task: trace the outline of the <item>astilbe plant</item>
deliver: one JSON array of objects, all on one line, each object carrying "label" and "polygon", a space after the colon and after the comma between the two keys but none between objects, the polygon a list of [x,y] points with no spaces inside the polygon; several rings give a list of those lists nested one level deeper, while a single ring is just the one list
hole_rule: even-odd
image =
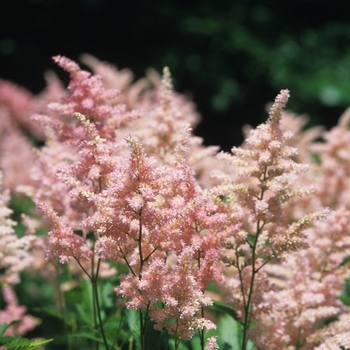
[{"label": "astilbe plant", "polygon": [[[179,349],[184,343],[195,349],[218,349],[218,344],[243,349],[342,349],[348,347],[350,310],[339,299],[349,275],[346,262],[350,253],[349,228],[350,219],[348,199],[350,178],[348,146],[349,134],[349,112],[344,113],[335,129],[321,134],[321,127],[303,131],[304,119],[283,110],[289,98],[289,90],[282,90],[270,107],[268,121],[256,128],[246,128],[246,142],[240,147],[234,147],[231,154],[218,151],[218,147],[205,147],[192,131],[200,119],[193,104],[173,91],[169,69],[165,67],[162,78],[150,70],[146,78],[133,83],[131,71],[118,69],[87,54],[82,58],[95,74],[82,70],[77,63],[63,56],[55,56],[53,60],[71,76],[67,92],[51,74],[46,92],[36,97],[6,82],[0,82],[0,115],[4,120],[0,135],[0,149],[6,150],[6,135],[17,135],[26,155],[30,147],[21,130],[26,128],[45,144],[27,157],[31,170],[30,180],[10,175],[22,161],[12,163],[8,151],[1,162],[8,187],[15,192],[29,195],[45,219],[37,212],[21,216],[31,235],[39,228],[49,231],[45,236],[16,238],[7,207],[8,192],[3,193],[1,266],[4,273],[0,276],[8,307],[0,312],[4,317],[13,309],[22,317],[26,310],[18,305],[11,285],[20,281],[17,273],[29,263],[56,286],[57,299],[66,334],[76,332],[77,324],[71,318],[64,298],[78,286],[92,297],[88,325],[90,334],[83,333],[97,349],[101,343],[107,349],[133,347],[118,337],[129,327],[133,335],[137,332],[136,349],[149,349],[148,334],[153,327],[161,340],[165,332],[172,337],[172,348]],[[231,342],[216,337],[225,318],[205,312],[213,304],[215,310],[225,310],[235,318],[236,331]],[[116,301],[108,310],[115,314],[109,315],[106,306],[113,293]],[[76,344],[71,336],[65,344],[72,350]],[[199,346],[186,342],[196,337]],[[77,309],[82,314],[84,309],[82,300]],[[46,262],[42,260],[41,248],[45,252]],[[314,141],[319,137],[324,138],[322,144]],[[130,319],[136,315],[138,326]],[[302,162],[313,162],[310,167]]]},{"label": "astilbe plant", "polygon": [[[227,219],[226,213],[218,213],[210,192],[201,188],[197,183],[194,170],[188,164],[191,148],[196,147],[200,152],[198,140],[192,136],[190,126],[181,121],[181,116],[172,105],[170,76],[166,69],[161,90],[160,103],[153,118],[161,118],[164,122],[157,121],[158,129],[151,139],[156,147],[144,146],[136,136],[124,136],[125,130],[120,131],[124,138],[119,138],[118,130],[123,128],[138,117],[139,113],[125,110],[124,105],[108,103],[119,94],[115,90],[106,92],[99,77],[81,70],[76,63],[59,56],[54,59],[71,74],[70,92],[60,103],[51,103],[48,108],[56,113],[52,116],[37,115],[33,118],[48,128],[48,142],[39,154],[38,168],[33,172],[37,183],[33,198],[38,208],[47,218],[51,228],[48,241],[47,258],[65,263],[76,260],[93,285],[94,305],[97,311],[95,323],[99,324],[106,349],[110,346],[104,333],[102,316],[99,308],[98,281],[102,261],[124,262],[129,270],[115,290],[120,297],[120,303],[139,311],[140,323],[141,349],[145,348],[145,330],[147,319],[152,320],[158,330],[166,329],[175,338],[175,349],[179,347],[180,339],[191,339],[195,330],[199,330],[201,347],[205,345],[204,332],[215,328],[215,324],[204,317],[204,307],[212,303],[211,299],[203,294],[208,282],[221,280],[221,270],[217,264],[223,241],[236,232],[239,225]],[[215,348],[215,340],[210,338],[208,348]],[[88,260],[92,261],[90,267],[86,268],[83,263]],[[145,149],[152,154],[147,155]]]},{"label": "astilbe plant", "polygon": [[218,195],[222,196],[227,203],[223,210],[233,210],[238,207],[240,219],[242,226],[240,232],[234,236],[226,243],[227,253],[223,255],[223,261],[232,268],[228,271],[227,281],[222,283],[228,294],[228,300],[239,313],[243,329],[241,349],[246,349],[249,336],[260,332],[257,323],[260,314],[266,314],[270,313],[269,306],[262,303],[265,294],[273,287],[269,282],[262,270],[265,264],[277,259],[285,260],[290,252],[304,249],[308,246],[306,238],[305,229],[313,220],[325,217],[326,212],[311,213],[292,222],[286,216],[284,210],[287,202],[292,198],[297,196],[301,197],[309,195],[316,190],[311,186],[298,187],[294,185],[298,176],[308,170],[306,165],[296,163],[293,159],[297,151],[286,143],[294,136],[289,132],[283,132],[280,125],[283,108],[286,104],[289,97],[289,90],[282,90],[276,99],[269,112],[269,118],[266,123],[251,131],[242,148],[232,148],[232,155],[221,153],[218,157],[232,166],[232,175],[216,171],[215,175],[223,182],[215,190]]}]

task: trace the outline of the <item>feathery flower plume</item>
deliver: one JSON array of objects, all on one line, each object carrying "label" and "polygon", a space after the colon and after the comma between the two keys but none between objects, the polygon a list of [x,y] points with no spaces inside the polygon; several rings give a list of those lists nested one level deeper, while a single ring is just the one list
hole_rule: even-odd
[{"label": "feathery flower plume", "polygon": [[[303,249],[308,246],[305,231],[312,221],[324,217],[326,213],[322,212],[306,215],[293,222],[289,222],[284,213],[286,204],[291,198],[307,196],[315,192],[315,188],[308,186],[295,187],[296,178],[309,169],[307,165],[296,163],[293,158],[298,153],[295,148],[288,146],[288,142],[293,136],[291,132],[282,131],[280,124],[283,109],[288,101],[289,95],[289,90],[282,90],[275,100],[269,112],[269,117],[266,123],[259,126],[251,131],[243,147],[232,149],[232,154],[220,153],[217,157],[232,167],[232,174],[227,174],[217,171],[212,174],[223,182],[215,189],[215,193],[227,202],[226,209],[241,214],[242,230],[227,242],[227,253],[222,260],[231,268],[232,276],[228,277],[226,290],[231,293],[228,297],[240,315],[244,329],[242,349],[246,349],[248,333],[251,324],[255,322],[260,312],[267,312],[266,308],[260,308],[264,293],[272,288],[267,279],[260,273],[263,266],[273,259],[285,259],[289,253]],[[236,279],[237,283],[229,282],[232,277]]]}]

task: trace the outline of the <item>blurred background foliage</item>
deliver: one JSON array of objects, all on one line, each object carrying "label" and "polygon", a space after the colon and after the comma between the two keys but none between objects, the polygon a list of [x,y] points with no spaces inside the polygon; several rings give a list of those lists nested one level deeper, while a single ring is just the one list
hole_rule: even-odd
[{"label": "blurred background foliage", "polygon": [[255,126],[266,119],[265,105],[275,97],[281,88],[291,89],[291,97],[288,108],[298,113],[309,114],[311,125],[320,124],[330,127],[335,124],[342,111],[350,104],[350,1],[324,0],[294,0],[290,1],[270,0],[199,0],[195,1],[117,0],[0,0],[0,78],[12,80],[37,93],[45,86],[43,74],[46,69],[54,69],[67,83],[67,75],[62,73],[51,61],[51,55],[63,54],[77,61],[81,53],[90,53],[101,59],[115,64],[120,68],[128,67],[134,71],[136,79],[142,77],[147,67],[153,67],[160,71],[164,65],[169,66],[173,76],[176,90],[186,93],[193,98],[202,116],[202,122],[195,132],[204,138],[206,144],[219,144],[225,151],[242,142],[241,126],[247,123]]}]

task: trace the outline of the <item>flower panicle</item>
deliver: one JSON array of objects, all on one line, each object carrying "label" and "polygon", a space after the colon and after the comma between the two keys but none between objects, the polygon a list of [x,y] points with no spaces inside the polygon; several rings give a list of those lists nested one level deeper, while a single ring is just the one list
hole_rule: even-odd
[{"label": "flower panicle", "polygon": [[289,90],[285,89],[280,91],[280,92],[275,99],[275,100],[272,106],[269,111],[269,119],[274,123],[279,123],[281,118],[283,109],[286,105],[289,99],[290,95],[290,94]]}]

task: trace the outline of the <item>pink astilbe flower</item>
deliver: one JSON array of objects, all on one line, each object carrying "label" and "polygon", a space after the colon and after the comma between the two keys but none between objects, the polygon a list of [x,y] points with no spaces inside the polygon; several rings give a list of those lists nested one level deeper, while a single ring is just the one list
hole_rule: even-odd
[{"label": "pink astilbe flower", "polygon": [[8,81],[0,80],[0,106],[6,110],[9,114],[12,126],[13,127],[18,130],[26,130],[38,137],[41,138],[42,132],[36,123],[31,120],[30,117],[33,113],[38,112],[39,107],[38,100],[27,90]]},{"label": "pink astilbe flower", "polygon": [[[34,151],[32,153],[32,146],[23,132],[21,124],[16,122],[7,105],[2,105],[1,101],[2,95],[1,97],[2,90],[0,81],[0,118],[1,122],[0,131],[0,151],[1,155],[0,164],[0,168],[3,174],[3,180],[2,184],[4,188],[7,188],[14,192],[17,185],[30,185],[32,182],[30,178],[30,166],[34,163],[35,159]],[[16,158],[13,154],[17,154]]]},{"label": "pink astilbe flower", "polygon": [[[16,297],[11,285],[15,284],[20,282],[20,278],[19,273],[30,266],[33,261],[33,257],[29,254],[29,249],[35,238],[34,236],[26,236],[19,238],[16,235],[13,228],[17,223],[9,218],[12,211],[7,206],[10,198],[8,190],[0,194],[0,267],[1,271],[0,278],[0,287],[2,287],[6,307],[0,311],[0,324],[9,324],[14,321],[19,322],[7,328],[4,334],[6,336],[19,336],[34,328],[40,321],[36,318],[26,314],[26,308],[19,305]],[[0,186],[1,184],[2,175],[0,172]]]},{"label": "pink astilbe flower", "polygon": [[[28,141],[25,135],[17,129],[9,128],[0,138],[0,151],[1,155],[0,162],[0,169],[3,169],[3,187],[9,189],[13,192],[17,191],[18,186],[32,186],[34,182],[30,175],[31,166],[36,162],[37,158],[36,154],[33,151],[33,146]],[[15,154],[19,156],[14,156]]]},{"label": "pink astilbe flower", "polygon": [[70,204],[77,212],[88,214],[91,207],[91,197],[101,192],[105,187],[111,173],[119,159],[117,155],[117,144],[100,137],[95,125],[88,120],[83,114],[76,113],[75,116],[79,119],[85,130],[86,136],[84,141],[80,142],[76,159],[73,163],[63,166],[57,170],[57,175],[60,180],[66,184],[70,198]]},{"label": "pink astilbe flower", "polygon": [[[108,138],[115,137],[115,130],[123,124],[138,117],[138,114],[132,111],[126,112],[125,106],[120,104],[116,105],[112,105],[110,101],[119,94],[118,89],[105,89],[101,80],[101,77],[80,69],[78,64],[63,56],[55,56],[54,61],[64,69],[70,73],[71,79],[69,86],[69,94],[62,98],[60,102],[53,102],[48,105],[49,109],[65,117],[71,117],[76,113],[84,114],[88,119],[95,123],[95,127],[99,130],[100,135]],[[74,123],[70,126],[56,120],[41,115],[37,115],[33,118],[43,124],[48,124],[55,128],[64,139],[74,143],[84,139],[81,128]]]},{"label": "pink astilbe flower", "polygon": [[[236,286],[234,306],[241,306],[239,311],[241,315],[244,328],[243,341],[246,345],[249,325],[254,321],[260,312],[266,312],[264,308],[260,310],[263,294],[271,288],[267,280],[259,273],[263,266],[274,258],[285,259],[289,253],[303,249],[308,246],[305,230],[310,224],[314,220],[325,216],[325,212],[305,215],[291,223],[284,214],[285,205],[291,198],[307,196],[316,191],[312,186],[298,186],[294,184],[299,176],[307,171],[308,166],[296,163],[293,158],[298,153],[295,148],[288,146],[288,142],[293,136],[291,132],[282,131],[280,124],[283,109],[289,97],[289,90],[282,90],[275,100],[269,112],[269,120],[251,131],[242,148],[233,147],[232,155],[223,153],[219,154],[219,158],[233,167],[231,175],[216,171],[213,175],[223,182],[215,189],[215,193],[227,203],[226,207],[222,205],[222,210],[233,210],[240,214],[242,223],[242,231],[227,241],[227,253],[222,260],[227,264],[233,267],[233,275],[239,282]],[[228,276],[228,286],[232,285]]]},{"label": "pink astilbe flower", "polygon": [[0,324],[9,324],[12,322],[16,322],[6,329],[3,335],[6,336],[16,337],[17,336],[22,336],[40,324],[40,320],[30,315],[26,314],[27,309],[23,306],[19,305],[15,294],[12,288],[8,285],[3,287],[3,292],[4,300],[6,303],[6,307],[2,310],[0,310]]},{"label": "pink astilbe flower", "polygon": [[51,104],[50,108],[58,111],[65,116],[70,117],[77,112],[87,115],[96,121],[103,121],[110,117],[113,111],[112,107],[107,107],[106,102],[114,98],[118,94],[118,90],[105,90],[100,77],[95,75],[93,76],[88,72],[80,69],[79,65],[73,61],[63,56],[55,56],[53,58],[55,62],[69,73],[72,78],[68,87],[70,93],[64,100],[65,103]]},{"label": "pink astilbe flower", "polygon": [[[193,336],[195,329],[204,329],[206,332],[217,327],[210,321],[196,316],[203,306],[212,305],[211,299],[205,296],[196,279],[196,275],[197,269],[196,262],[193,258],[194,252],[190,246],[182,252],[179,257],[175,267],[166,270],[165,266],[158,270],[158,279],[159,283],[156,287],[152,286],[154,272],[150,274],[149,278],[142,279],[142,283],[141,288],[147,288],[151,299],[163,302],[163,307],[159,308],[151,309],[151,317],[156,323],[155,328],[161,330],[164,328],[171,334],[175,335],[178,339],[189,339]],[[164,270],[166,271],[165,278],[160,277]],[[155,289],[155,296],[153,293],[153,288]],[[157,298],[158,293],[161,297]]]},{"label": "pink astilbe flower", "polygon": [[[193,257],[194,252],[190,247],[182,252],[174,266],[170,266],[165,264],[163,259],[155,259],[144,268],[141,279],[130,275],[124,277],[120,286],[115,289],[117,293],[129,298],[126,306],[137,309],[149,309],[151,318],[155,323],[155,328],[159,330],[167,329],[168,333],[173,335],[178,339],[189,339],[193,336],[195,329],[203,329],[207,331],[216,328],[214,324],[210,321],[196,316],[203,306],[211,305],[211,299],[205,296],[196,279],[197,271],[197,264]],[[159,301],[163,306],[159,308]]]},{"label": "pink astilbe flower", "polygon": [[289,140],[288,145],[297,148],[298,152],[296,156],[296,161],[304,163],[313,163],[311,148],[313,142],[321,136],[323,131],[324,131],[324,127],[320,126],[316,126],[309,128],[305,129],[305,128],[309,121],[309,118],[305,115],[297,115],[289,111],[283,111],[281,119],[281,129],[286,132],[291,131],[294,135],[292,139]]},{"label": "pink astilbe flower", "polygon": [[[44,203],[58,213],[60,222],[66,226],[66,230],[82,231],[81,220],[90,214],[92,203],[89,198],[103,189],[110,173],[118,159],[116,152],[115,131],[121,124],[135,117],[131,114],[124,115],[123,106],[110,106],[109,101],[118,92],[105,90],[99,77],[82,70],[76,63],[63,57],[55,57],[56,61],[71,74],[72,81],[69,86],[69,94],[57,103],[49,105],[54,114],[50,117],[37,115],[33,118],[48,128],[47,134],[49,138],[45,147],[40,150],[38,166],[32,172],[35,183],[32,190],[34,193],[33,200],[40,205]],[[79,112],[88,112],[87,117]],[[83,239],[71,236],[80,241]],[[52,215],[50,211],[45,214]],[[62,119],[57,114],[61,114]]]},{"label": "pink astilbe flower", "polygon": [[339,350],[348,349],[350,346],[350,315],[349,311],[340,315],[337,320],[331,323],[327,328],[322,330],[321,335],[321,342],[318,346],[313,349],[318,350]]},{"label": "pink astilbe flower", "polygon": [[[127,163],[120,161],[110,176],[110,182],[102,193],[94,198],[96,205],[95,213],[85,221],[86,229],[93,230],[101,235],[101,241],[97,243],[97,249],[101,252],[105,250],[100,245],[108,244],[120,246],[119,252],[112,248],[107,250],[115,253],[114,259],[120,259],[138,249],[138,240],[140,236],[140,227],[142,223],[142,238],[145,245],[150,244],[146,251],[151,252],[155,250],[181,252],[186,245],[198,244],[198,250],[209,251],[210,244],[217,250],[228,230],[224,215],[215,215],[216,206],[211,202],[210,194],[200,189],[196,183],[193,172],[185,162],[185,156],[181,156],[181,147],[175,146],[175,152],[178,156],[179,161],[172,166],[157,164],[156,159],[147,156],[136,138],[129,137],[127,140],[131,148],[131,155]],[[201,236],[200,231],[211,228],[215,234],[210,232],[205,236]],[[233,225],[230,232],[236,231],[238,225]],[[199,243],[195,240],[200,237]]]},{"label": "pink astilbe flower", "polygon": [[331,317],[335,317],[348,310],[338,298],[344,287],[344,281],[349,276],[348,267],[343,262],[350,254],[350,212],[343,208],[329,214],[326,220],[315,222],[312,228],[308,229],[308,237],[309,249],[291,255],[288,260],[280,265],[269,264],[266,269],[271,276],[278,289],[265,295],[265,302],[270,305],[270,313],[259,315],[260,333],[257,337],[258,344],[264,348],[275,349],[285,348],[298,349],[313,349],[316,344],[333,335],[337,328],[331,323],[324,328],[324,322]]},{"label": "pink astilbe flower", "polygon": [[[72,77],[68,95],[59,102],[49,105],[55,116],[34,116],[40,123],[47,126],[49,139],[46,146],[39,153],[38,167],[34,172],[38,185],[33,198],[39,208],[47,218],[50,224],[48,258],[57,259],[62,263],[75,260],[93,282],[99,271],[86,272],[83,260],[98,259],[96,266],[100,267],[101,260],[124,262],[129,269],[129,274],[120,277],[120,284],[116,289],[121,301],[128,307],[140,310],[144,318],[149,314],[159,329],[166,328],[178,341],[191,338],[196,329],[202,332],[215,328],[213,323],[197,314],[203,314],[203,308],[211,303],[211,299],[204,295],[204,290],[210,281],[221,281],[223,269],[218,264],[224,240],[236,233],[239,227],[236,216],[219,209],[218,205],[212,201],[213,193],[199,186],[191,162],[196,165],[201,158],[212,156],[216,149],[205,150],[199,139],[192,136],[192,130],[172,89],[169,70],[165,70],[163,80],[153,92],[156,99],[146,106],[139,100],[140,111],[147,113],[144,122],[135,119],[138,114],[119,104],[115,90],[105,90],[100,77],[81,70],[76,63],[58,55],[55,59]],[[158,277],[159,288],[154,287]],[[131,133],[121,141],[126,132]]]},{"label": "pink astilbe flower", "polygon": [[[198,122],[198,118],[193,109],[189,107],[185,110],[186,102],[181,100],[184,98],[174,93],[169,69],[166,66],[163,71],[163,76],[155,92],[156,98],[156,102],[152,109],[146,112],[146,118],[143,118],[138,121],[139,126],[135,133],[140,139],[145,148],[147,153],[156,156],[166,163],[171,163],[173,154],[171,151],[178,143],[181,136],[179,131],[185,129],[189,123],[193,128]],[[200,168],[200,161],[217,153],[218,147],[202,147],[202,138],[192,136],[189,139],[188,147],[192,150],[187,153],[188,163],[197,171],[196,167]],[[138,108],[142,109],[142,103]]]},{"label": "pink astilbe flower", "polygon": [[[99,61],[96,57],[88,54],[83,54],[80,58],[81,62],[82,62],[91,68],[96,75],[100,76],[104,86],[108,89],[117,89],[121,92],[113,98],[113,104],[122,103],[127,105],[129,109],[133,109],[137,106],[137,102],[139,99],[139,95],[143,89],[147,87],[147,83],[145,82],[139,87],[134,86],[139,84],[132,84],[133,80],[133,73],[128,69],[124,69],[120,70],[114,65],[104,62]],[[135,92],[132,90],[136,90]]]},{"label": "pink astilbe flower", "polygon": [[[175,147],[173,158],[175,162],[172,166],[157,163],[156,159],[148,157],[137,139],[133,137],[126,138],[132,151],[129,160],[119,162],[110,176],[110,181],[105,190],[93,198],[96,208],[93,215],[84,220],[85,230],[92,230],[100,236],[96,243],[95,253],[103,259],[124,260],[132,273],[121,277],[121,282],[115,291],[122,296],[127,307],[143,310],[149,310],[151,318],[155,321],[157,329],[165,328],[178,339],[190,339],[195,329],[208,330],[214,326],[209,321],[196,317],[197,312],[211,301],[202,293],[209,282],[222,279],[222,270],[218,268],[217,263],[222,244],[228,235],[237,231],[238,227],[236,223],[229,224],[225,214],[216,213],[217,206],[212,203],[210,193],[203,190],[196,184],[193,171],[186,163],[188,149],[186,141],[189,136],[189,130],[185,129],[179,142]],[[170,254],[175,254],[177,261],[174,266],[166,263]],[[164,306],[159,309],[159,302]]]}]

